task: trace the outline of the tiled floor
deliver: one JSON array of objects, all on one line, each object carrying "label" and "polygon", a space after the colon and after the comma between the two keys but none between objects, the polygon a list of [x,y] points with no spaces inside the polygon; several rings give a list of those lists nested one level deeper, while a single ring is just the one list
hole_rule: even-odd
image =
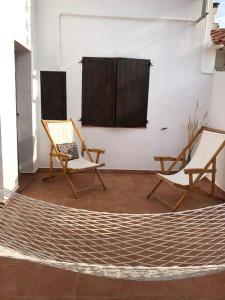
[{"label": "tiled floor", "polygon": [[[164,300],[225,300],[225,273],[197,278],[182,280],[162,282],[140,282],[121,280],[116,280],[78,274],[54,268],[26,262],[0,258],[0,300],[78,300]],[[121,174],[104,174],[103,177],[108,188],[106,192],[101,189],[97,189],[80,194],[79,200],[74,199],[71,191],[64,179],[45,183],[41,180],[47,174],[43,173],[38,173],[30,184],[23,190],[23,194],[40,199],[58,204],[62,204],[66,206],[94,210],[112,212],[147,213],[165,212],[169,209],[153,197],[151,200],[147,200],[146,196],[158,179],[153,175]],[[219,200],[193,194],[180,206],[179,210],[193,209],[221,203]],[[174,205],[180,192],[173,188],[167,184],[163,184],[160,190],[161,197],[166,197],[170,205]],[[75,176],[73,180],[81,187],[96,180],[94,174],[80,174]],[[208,188],[208,182],[202,182],[202,188]]]}]

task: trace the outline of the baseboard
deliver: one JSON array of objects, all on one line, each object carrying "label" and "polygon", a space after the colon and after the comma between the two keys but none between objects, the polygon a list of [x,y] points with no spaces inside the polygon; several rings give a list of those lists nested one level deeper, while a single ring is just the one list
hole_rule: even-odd
[{"label": "baseboard", "polygon": [[[100,169],[101,173],[104,174],[135,174],[152,175],[156,175],[154,174],[161,172],[158,170],[134,170],[116,169]],[[40,168],[39,167],[38,172],[42,172],[45,173],[49,172],[49,168]],[[54,172],[62,172],[62,169],[60,168],[54,168]],[[95,171],[93,170],[87,170],[89,171],[85,171],[85,173],[92,173]]]},{"label": "baseboard", "polygon": [[[216,185],[214,186],[216,186],[216,190],[224,195],[224,199],[225,197],[225,192],[220,186]],[[207,182],[211,183],[211,181],[208,177],[204,177],[204,180],[209,181]]]},{"label": "baseboard", "polygon": [[154,175],[160,171],[156,170],[133,170],[117,169],[101,169],[101,173],[106,174],[133,174]]},{"label": "baseboard", "polygon": [[217,187],[222,191],[225,193],[225,190],[216,182]]},{"label": "baseboard", "polygon": [[[215,184],[218,191],[224,194],[224,198],[225,196],[225,190],[219,185],[217,181],[216,180]],[[211,175],[206,175],[208,176],[204,177],[207,181],[211,183]]]},{"label": "baseboard", "polygon": [[[36,172],[28,173],[20,173],[19,176],[19,187],[17,189],[17,193],[21,193],[33,180],[37,171]],[[27,179],[25,180],[23,179],[21,184],[21,175],[23,178],[27,177]]]}]

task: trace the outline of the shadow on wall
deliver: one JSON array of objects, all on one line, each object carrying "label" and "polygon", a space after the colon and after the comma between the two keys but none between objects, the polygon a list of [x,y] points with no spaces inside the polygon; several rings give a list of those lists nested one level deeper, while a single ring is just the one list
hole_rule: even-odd
[{"label": "shadow on wall", "polygon": [[18,161],[19,173],[33,173],[34,171],[34,164],[33,160],[34,154],[34,149],[35,137],[31,136],[26,137],[26,138],[19,141],[18,142]]}]

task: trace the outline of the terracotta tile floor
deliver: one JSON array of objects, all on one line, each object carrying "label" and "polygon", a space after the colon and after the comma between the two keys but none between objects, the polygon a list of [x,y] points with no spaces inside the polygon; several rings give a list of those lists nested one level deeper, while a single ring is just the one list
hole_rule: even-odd
[{"label": "terracotta tile floor", "polygon": [[[225,272],[220,274],[184,280],[161,282],[140,282],[121,280],[116,280],[78,274],[54,268],[26,262],[0,258],[0,300],[97,300],[195,300],[225,300]],[[80,194],[79,200],[74,199],[72,193],[65,180],[59,180],[46,183],[43,183],[42,178],[47,175],[44,173],[38,173],[27,187],[23,190],[22,194],[58,204],[62,204],[66,206],[93,210],[113,212],[145,213],[148,212],[167,212],[169,209],[153,197],[151,200],[147,200],[146,196],[158,179],[154,175],[120,174],[104,174],[103,177],[108,189],[106,192],[99,188]],[[213,205],[221,202],[215,199],[211,199],[207,197],[191,194],[180,207],[179,210],[191,209]],[[174,205],[180,192],[173,188],[167,184],[163,184],[160,190],[161,197],[166,197],[170,205]],[[72,179],[81,187],[96,181],[94,174],[78,174]],[[207,189],[209,184],[207,181],[201,183],[202,188]],[[223,196],[218,190],[218,195]]]}]

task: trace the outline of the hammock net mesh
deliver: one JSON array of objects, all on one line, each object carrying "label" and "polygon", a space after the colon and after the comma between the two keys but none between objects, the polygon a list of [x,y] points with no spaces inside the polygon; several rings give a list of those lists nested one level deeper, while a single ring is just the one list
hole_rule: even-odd
[{"label": "hammock net mesh", "polygon": [[0,207],[0,256],[24,259],[77,272],[114,278],[121,278],[137,280],[163,280],[192,277],[225,270],[225,208],[224,204],[196,210],[176,213],[152,214],[123,214],[89,211],[61,206],[30,198],[1,189],[1,201],[6,203]]}]

